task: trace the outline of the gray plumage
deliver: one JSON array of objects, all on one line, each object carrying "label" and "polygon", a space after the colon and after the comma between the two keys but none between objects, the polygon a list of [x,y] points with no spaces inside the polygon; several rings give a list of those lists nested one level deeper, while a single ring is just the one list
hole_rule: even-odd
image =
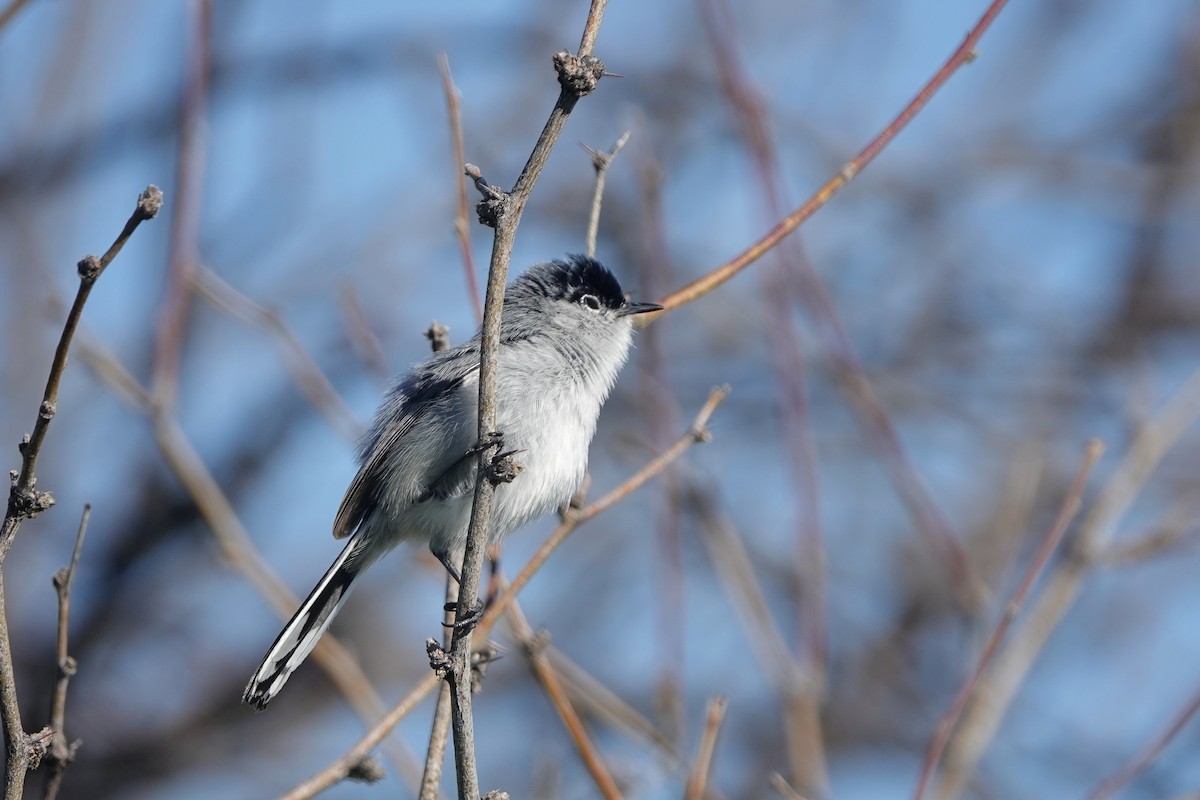
[{"label": "gray plumage", "polygon": [[[245,690],[242,700],[263,709],[313,648],[343,604],[355,578],[369,565],[404,540],[426,543],[445,565],[461,563],[475,484],[480,333],[465,344],[437,353],[416,366],[388,392],[359,448],[359,468],[334,519],[333,535],[350,541],[277,638]],[[577,490],[586,471],[587,453],[599,413],[629,352],[632,336],[631,315],[658,309],[659,305],[627,302],[616,278],[601,263],[580,255],[533,266],[506,289],[497,365],[497,429],[523,469],[512,482],[496,487],[488,543],[494,542],[531,519],[565,504]]]}]

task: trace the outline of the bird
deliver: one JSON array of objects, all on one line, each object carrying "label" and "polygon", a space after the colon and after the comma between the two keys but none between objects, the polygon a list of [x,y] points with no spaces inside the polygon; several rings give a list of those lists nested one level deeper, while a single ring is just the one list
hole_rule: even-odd
[{"label": "bird", "polygon": [[[278,635],[244,690],[243,702],[264,710],[319,641],[346,600],[352,586],[369,566],[402,542],[424,543],[456,580],[466,540],[480,449],[499,444],[498,439],[481,440],[477,425],[481,331],[467,342],[431,355],[397,380],[387,393],[358,448],[359,467],[333,520],[333,536],[348,543]],[[585,477],[589,447],[601,410],[632,347],[632,316],[663,309],[658,303],[630,302],[615,275],[594,257],[569,255],[532,266],[508,285],[504,300],[497,354],[496,431],[520,468],[513,480],[496,486],[488,538],[489,546],[532,519],[569,503]]]}]

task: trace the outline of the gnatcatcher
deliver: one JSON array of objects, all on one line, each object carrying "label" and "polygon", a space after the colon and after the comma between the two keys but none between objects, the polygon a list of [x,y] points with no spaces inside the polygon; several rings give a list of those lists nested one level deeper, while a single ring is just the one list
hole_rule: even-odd
[{"label": "gnatcatcher", "polygon": [[[359,448],[360,469],[350,485],[334,520],[333,535],[350,541],[275,640],[246,689],[242,700],[262,710],[277,695],[291,674],[310,653],[346,599],[353,582],[371,564],[402,541],[424,542],[456,579],[471,512],[479,448],[477,424],[480,333],[463,345],[434,354],[398,381],[385,398]],[[662,309],[658,304],[628,302],[615,276],[595,259],[577,255],[533,266],[510,285],[505,296],[498,355],[497,423],[505,448],[515,451],[521,470],[511,482],[497,485],[488,542],[493,543],[533,518],[567,503],[581,485],[598,416],[632,344],[631,315]]]}]

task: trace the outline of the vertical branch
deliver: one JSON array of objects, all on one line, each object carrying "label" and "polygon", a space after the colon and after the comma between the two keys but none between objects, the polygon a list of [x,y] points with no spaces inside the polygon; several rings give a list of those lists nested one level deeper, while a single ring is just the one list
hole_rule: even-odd
[{"label": "vertical branch", "polygon": [[58,600],[57,636],[56,641],[56,679],[51,701],[49,724],[52,734],[47,757],[50,763],[49,771],[43,791],[43,800],[55,800],[67,766],[73,759],[78,742],[69,743],[65,734],[65,711],[68,685],[77,668],[75,660],[68,653],[68,643],[71,591],[90,515],[91,505],[84,505],[71,558],[68,566],[58,571],[54,576],[53,581]]},{"label": "vertical branch", "polygon": [[718,735],[726,712],[728,701],[724,698],[717,698],[709,702],[707,711],[705,728],[702,734],[692,772],[685,787],[684,800],[702,800],[706,796],[708,780]]},{"label": "vertical branch", "polygon": [[595,177],[587,227],[585,237],[585,254],[589,257],[595,256],[600,214],[608,169],[612,162],[623,148],[631,136],[631,132],[626,130],[617,140],[608,152],[600,152],[584,145],[584,149],[591,156]]},{"label": "vertical branch", "polygon": [[[478,437],[480,441],[495,431],[497,413],[495,395],[501,314],[510,256],[516,233],[526,202],[567,119],[579,99],[593,90],[604,72],[603,63],[591,54],[607,0],[593,0],[578,54],[563,51],[553,56],[561,89],[559,98],[513,189],[507,193],[491,190],[480,205],[482,219],[495,228],[488,276],[481,343],[479,383]],[[470,626],[455,628],[449,655],[454,738],[459,800],[474,800],[479,797],[471,704],[471,670],[472,632]],[[479,467],[463,560],[457,606],[460,614],[476,605],[484,553],[487,546],[495,487],[484,465],[490,451],[479,453]],[[478,177],[476,184],[487,185]]]},{"label": "vertical branch", "polygon": [[158,323],[151,390],[158,405],[169,409],[174,403],[193,276],[196,264],[201,192],[205,146],[204,118],[210,65],[211,0],[191,0],[187,27],[190,37],[187,48],[187,62],[180,116],[175,181],[175,199],[172,211],[167,286]]},{"label": "vertical branch", "polygon": [[980,679],[1041,574],[1047,565],[1081,506],[1082,496],[1093,468],[1103,452],[1103,444],[1098,440],[1092,440],[1087,446],[1083,460],[1066,494],[1054,523],[1043,540],[988,638],[969,677],[939,722],[927,751],[914,795],[914,800],[921,800],[928,784],[936,770],[947,743],[965,707],[980,683]]},{"label": "vertical branch", "polygon": [[[87,256],[78,263],[80,284],[59,340],[33,431],[20,445],[22,464],[12,479],[3,525],[0,529],[0,565],[4,559],[22,522],[43,512],[54,503],[50,493],[36,491],[35,466],[50,423],[56,413],[59,385],[67,363],[68,352],[85,304],[95,283],[140,223],[155,216],[162,205],[162,191],[150,185],[139,197],[137,206],[118,237],[102,257]],[[2,573],[0,573],[0,707],[7,758],[5,764],[5,800],[16,800],[22,796],[26,771],[36,766],[47,745],[45,734],[26,735],[21,721],[7,620]]]},{"label": "vertical branch", "polygon": [[459,243],[468,292],[476,320],[482,320],[483,309],[470,242],[468,223],[468,192],[460,171],[466,160],[461,115],[460,94],[455,86],[446,54],[440,53],[438,60],[447,107],[452,143],[457,204],[454,226]]}]

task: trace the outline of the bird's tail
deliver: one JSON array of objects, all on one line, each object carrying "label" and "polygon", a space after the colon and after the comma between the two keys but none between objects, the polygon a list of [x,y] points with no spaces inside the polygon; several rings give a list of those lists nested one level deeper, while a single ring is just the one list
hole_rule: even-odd
[{"label": "bird's tail", "polygon": [[243,701],[261,710],[278,694],[292,673],[312,651],[342,606],[354,581],[366,564],[362,558],[351,560],[360,537],[354,536],[329,569],[281,631],[248,684],[242,697]]}]

